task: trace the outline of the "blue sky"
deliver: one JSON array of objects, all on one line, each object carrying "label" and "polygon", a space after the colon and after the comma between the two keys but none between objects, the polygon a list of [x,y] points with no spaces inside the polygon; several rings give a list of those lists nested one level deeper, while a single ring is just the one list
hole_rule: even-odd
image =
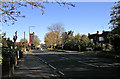
[{"label": "blue sky", "polygon": [[111,9],[114,5],[114,3],[112,2],[74,2],[73,4],[77,5],[75,6],[77,7],[69,7],[71,9],[68,9],[67,5],[66,7],[62,6],[57,5],[59,4],[53,3],[45,4],[45,14],[43,15],[41,14],[41,10],[37,8],[32,9],[31,7],[24,8],[20,8],[22,14],[26,16],[25,18],[18,18],[18,21],[13,25],[8,26],[4,24],[2,27],[2,31],[7,33],[7,37],[10,37],[12,39],[13,36],[15,31],[18,31],[18,37],[17,41],[24,37],[24,30],[26,33],[26,39],[28,39],[29,26],[37,26],[30,29],[31,32],[35,32],[35,36],[36,34],[40,39],[43,43],[44,42],[44,38],[46,33],[49,32],[47,28],[49,26],[56,23],[60,23],[64,24],[64,27],[66,31],[72,30],[74,31],[74,35],[78,34],[76,33],[85,34],[92,33],[96,33],[97,30],[100,31],[101,34],[102,30],[110,30],[108,24],[110,20],[110,15]]}]

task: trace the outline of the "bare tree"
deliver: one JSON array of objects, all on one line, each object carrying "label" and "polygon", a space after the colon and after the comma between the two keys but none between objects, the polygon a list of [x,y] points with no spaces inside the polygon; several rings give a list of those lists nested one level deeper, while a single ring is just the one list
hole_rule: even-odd
[{"label": "bare tree", "polygon": [[54,24],[48,27],[48,30],[51,32],[55,32],[57,38],[56,39],[56,43],[57,45],[61,44],[61,42],[62,34],[65,30],[62,23],[57,23],[55,24]]}]

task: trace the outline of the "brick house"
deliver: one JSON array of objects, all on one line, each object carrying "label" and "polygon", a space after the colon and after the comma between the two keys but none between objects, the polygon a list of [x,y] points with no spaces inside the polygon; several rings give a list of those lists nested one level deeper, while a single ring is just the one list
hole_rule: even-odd
[{"label": "brick house", "polygon": [[35,33],[33,32],[34,33],[30,33],[30,44],[34,39],[34,37]]},{"label": "brick house", "polygon": [[97,33],[93,34],[88,33],[88,37],[91,41],[92,42],[96,45],[94,46],[98,45],[102,46],[105,45],[110,44],[110,39],[109,38],[111,34],[111,31],[104,31],[103,29],[102,35],[101,33],[100,35],[98,30]]}]

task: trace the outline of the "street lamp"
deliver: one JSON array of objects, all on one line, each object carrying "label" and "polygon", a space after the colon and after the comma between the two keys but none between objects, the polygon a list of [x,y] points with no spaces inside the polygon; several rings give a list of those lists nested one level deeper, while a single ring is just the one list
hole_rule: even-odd
[{"label": "street lamp", "polygon": [[36,27],[34,26],[29,26],[29,44],[30,42],[30,28],[32,27]]}]

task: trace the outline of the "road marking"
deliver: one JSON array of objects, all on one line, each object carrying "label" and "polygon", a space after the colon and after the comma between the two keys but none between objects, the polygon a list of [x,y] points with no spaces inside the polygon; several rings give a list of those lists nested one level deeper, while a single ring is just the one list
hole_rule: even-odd
[{"label": "road marking", "polygon": [[38,59],[47,65],[58,73],[63,76],[64,76],[66,75],[62,72],[58,70],[56,69],[58,68],[56,68],[50,64],[49,64],[44,60],[40,58]]},{"label": "road marking", "polygon": [[52,69],[56,70],[57,69],[53,66],[49,64],[48,64]]},{"label": "road marking", "polygon": [[48,64],[46,61],[45,64]]},{"label": "road marking", "polygon": [[94,67],[98,67],[96,68],[101,67],[110,67],[115,65],[110,64],[102,66],[100,66],[92,64],[87,63],[80,61],[77,62],[87,65]]},{"label": "road marking", "polygon": [[60,71],[58,72],[64,76],[65,74],[62,72]]},{"label": "road marking", "polygon": [[91,66],[96,67],[100,67],[92,64],[90,64],[80,61],[77,61],[80,63]]}]

